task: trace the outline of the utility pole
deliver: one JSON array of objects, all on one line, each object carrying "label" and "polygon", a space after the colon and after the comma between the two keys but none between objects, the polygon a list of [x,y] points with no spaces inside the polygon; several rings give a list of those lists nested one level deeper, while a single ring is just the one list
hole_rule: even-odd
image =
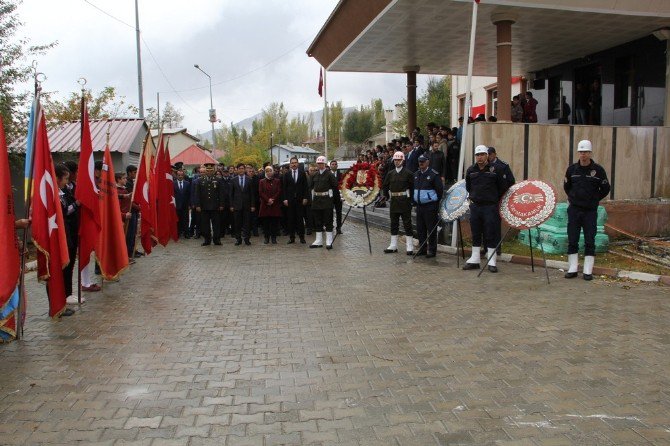
[{"label": "utility pole", "polygon": [[137,62],[138,84],[138,93],[139,115],[140,119],[144,119],[143,92],[142,70],[141,65],[141,52],[140,37],[138,0],[135,0],[136,28],[136,52]]}]

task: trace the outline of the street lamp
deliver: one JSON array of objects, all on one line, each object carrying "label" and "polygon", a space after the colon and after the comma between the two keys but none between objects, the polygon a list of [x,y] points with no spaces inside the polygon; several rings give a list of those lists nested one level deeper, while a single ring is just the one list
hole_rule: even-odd
[{"label": "street lamp", "polygon": [[[271,163],[274,164],[273,159],[273,146],[274,146],[273,142],[274,132],[271,131],[270,134],[270,149]],[[278,157],[279,159],[279,156]]]},{"label": "street lamp", "polygon": [[213,107],[212,83],[211,76],[202,69],[198,64],[194,64],[194,67],[200,71],[209,78],[209,82],[210,102],[209,119],[211,123],[212,129],[212,145],[214,149],[216,142],[215,134],[215,130],[214,125],[217,120],[216,111]]}]

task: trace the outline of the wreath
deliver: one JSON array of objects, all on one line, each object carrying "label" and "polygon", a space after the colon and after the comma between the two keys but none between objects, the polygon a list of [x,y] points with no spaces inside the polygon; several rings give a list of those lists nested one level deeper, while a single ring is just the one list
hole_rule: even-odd
[{"label": "wreath", "polygon": [[344,200],[349,206],[356,207],[362,207],[373,203],[380,191],[381,187],[381,178],[375,166],[369,163],[365,162],[355,164],[349,169],[342,179],[340,187],[341,194]]}]

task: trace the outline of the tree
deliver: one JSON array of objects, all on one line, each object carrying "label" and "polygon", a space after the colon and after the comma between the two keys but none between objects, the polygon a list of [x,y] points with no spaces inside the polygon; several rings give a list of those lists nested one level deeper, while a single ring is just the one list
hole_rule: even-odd
[{"label": "tree", "polygon": [[[180,110],[176,108],[172,103],[166,102],[164,109],[160,115],[160,125],[166,128],[178,128],[182,126],[184,117]],[[158,123],[158,114],[157,109],[150,107],[147,111],[146,121],[150,128],[157,129],[160,127]]]},{"label": "tree", "polygon": [[[133,116],[138,113],[138,109],[132,105],[126,104],[124,96],[117,96],[115,87],[107,86],[96,96],[93,95],[92,90],[84,90],[89,114],[89,119],[104,119],[125,118]],[[65,122],[76,121],[81,120],[81,93],[78,92],[74,93],[70,93],[69,97],[63,101],[52,99],[52,94],[48,95],[43,104],[47,118],[49,119],[50,124],[57,124]]]},{"label": "tree", "polygon": [[385,125],[383,106],[381,99],[377,99],[372,101],[370,106],[361,106],[359,110],[355,110],[348,114],[344,120],[343,133],[346,141],[356,143],[363,143],[370,137],[382,131]]},{"label": "tree", "polygon": [[34,74],[34,69],[26,62],[36,56],[44,54],[48,50],[56,46],[58,42],[42,45],[30,45],[28,39],[17,39],[16,34],[23,24],[18,18],[16,10],[21,0],[0,0],[0,114],[2,115],[7,141],[16,141],[26,134],[30,101],[33,92],[22,89]]},{"label": "tree", "polygon": [[[423,129],[428,122],[434,122],[438,125],[450,125],[451,93],[451,76],[445,76],[441,78],[433,77],[429,79],[425,92],[417,100],[417,126]],[[393,124],[396,131],[401,134],[406,134],[407,130],[407,104],[406,101],[400,106],[400,117]]]},{"label": "tree", "polygon": [[343,124],[344,116],[344,108],[341,100],[335,103],[331,103],[328,109],[328,123],[327,127],[328,131],[328,147],[333,148],[338,147],[339,143],[339,134]]}]

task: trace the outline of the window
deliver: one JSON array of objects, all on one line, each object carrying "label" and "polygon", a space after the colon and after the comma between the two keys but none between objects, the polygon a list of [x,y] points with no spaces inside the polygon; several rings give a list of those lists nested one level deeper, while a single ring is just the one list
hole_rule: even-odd
[{"label": "window", "polygon": [[560,118],[560,108],[562,91],[561,84],[561,78],[558,76],[548,78],[548,119],[556,119]]},{"label": "window", "polygon": [[631,103],[632,84],[634,71],[633,70],[631,57],[622,57],[615,60],[615,71],[614,94],[614,108],[616,109],[629,107]]},{"label": "window", "polygon": [[487,90],[487,97],[486,110],[487,116],[497,116],[497,108],[498,104],[497,95],[497,88],[492,88]]}]

